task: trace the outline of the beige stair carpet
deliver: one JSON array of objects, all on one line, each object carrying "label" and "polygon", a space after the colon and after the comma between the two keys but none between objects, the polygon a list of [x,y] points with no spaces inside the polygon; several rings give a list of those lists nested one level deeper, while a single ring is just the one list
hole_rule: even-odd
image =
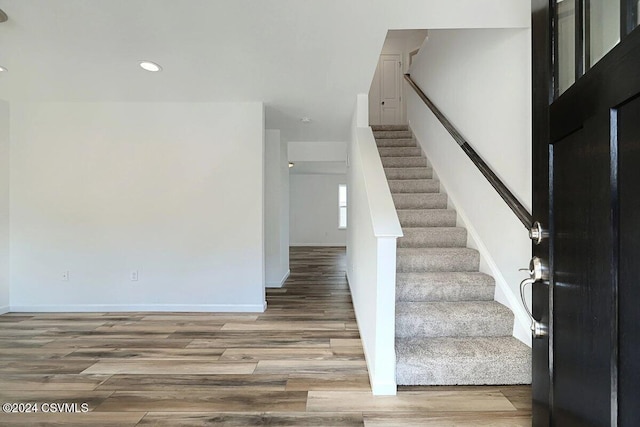
[{"label": "beige stair carpet", "polygon": [[531,380],[531,353],[529,347],[512,336],[514,315],[509,309],[494,300],[495,280],[490,276],[479,272],[479,255],[477,251],[466,247],[467,239],[466,229],[457,225],[455,211],[448,208],[447,196],[440,191],[440,183],[433,178],[433,172],[408,126],[372,126],[385,172],[404,235],[397,243],[396,335],[397,381],[398,385],[468,385],[529,384]]}]

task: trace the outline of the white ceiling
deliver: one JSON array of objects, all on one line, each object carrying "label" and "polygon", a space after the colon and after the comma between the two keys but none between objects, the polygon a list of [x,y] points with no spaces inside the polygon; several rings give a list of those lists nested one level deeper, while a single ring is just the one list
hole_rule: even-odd
[{"label": "white ceiling", "polygon": [[[282,130],[284,140],[309,141],[346,141],[357,94],[367,92],[387,29],[426,28],[497,27],[527,26],[529,17],[527,0],[173,0],[0,0],[0,7],[10,18],[0,25],[0,64],[10,71],[0,74],[0,99],[11,101],[128,102],[222,102],[263,101],[266,106],[266,126]],[[144,58],[162,64],[163,72],[152,74],[139,69],[138,62]],[[303,125],[299,119],[306,116],[313,120]]]}]

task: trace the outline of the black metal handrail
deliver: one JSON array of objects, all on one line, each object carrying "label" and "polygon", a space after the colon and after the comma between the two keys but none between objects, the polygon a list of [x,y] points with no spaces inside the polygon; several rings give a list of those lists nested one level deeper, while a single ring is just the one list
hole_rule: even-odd
[{"label": "black metal handrail", "polygon": [[469,144],[460,133],[446,117],[416,84],[411,78],[410,74],[404,74],[405,78],[411,87],[415,90],[418,95],[429,108],[449,133],[498,193],[518,218],[528,231],[531,229],[533,220],[532,216],[527,210],[477,153]]}]

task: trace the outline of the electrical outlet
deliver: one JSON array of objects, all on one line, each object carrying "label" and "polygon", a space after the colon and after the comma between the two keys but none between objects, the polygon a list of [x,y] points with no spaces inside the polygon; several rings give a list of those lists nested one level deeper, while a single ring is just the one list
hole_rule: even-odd
[{"label": "electrical outlet", "polygon": [[139,276],[138,271],[139,270],[135,270],[130,273],[130,280],[133,281],[138,281]]},{"label": "electrical outlet", "polygon": [[69,281],[69,271],[63,271],[61,275],[61,280],[64,281]]}]

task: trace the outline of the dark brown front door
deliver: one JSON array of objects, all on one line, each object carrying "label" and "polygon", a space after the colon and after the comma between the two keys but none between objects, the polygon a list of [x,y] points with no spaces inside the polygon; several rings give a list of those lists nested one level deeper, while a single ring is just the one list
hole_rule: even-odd
[{"label": "dark brown front door", "polygon": [[550,235],[533,249],[548,270],[549,278],[533,285],[534,316],[548,327],[548,336],[534,340],[533,349],[533,418],[535,426],[640,426],[640,30],[637,26],[637,1],[554,0],[550,2],[533,0],[534,120],[534,218],[541,222]]}]

